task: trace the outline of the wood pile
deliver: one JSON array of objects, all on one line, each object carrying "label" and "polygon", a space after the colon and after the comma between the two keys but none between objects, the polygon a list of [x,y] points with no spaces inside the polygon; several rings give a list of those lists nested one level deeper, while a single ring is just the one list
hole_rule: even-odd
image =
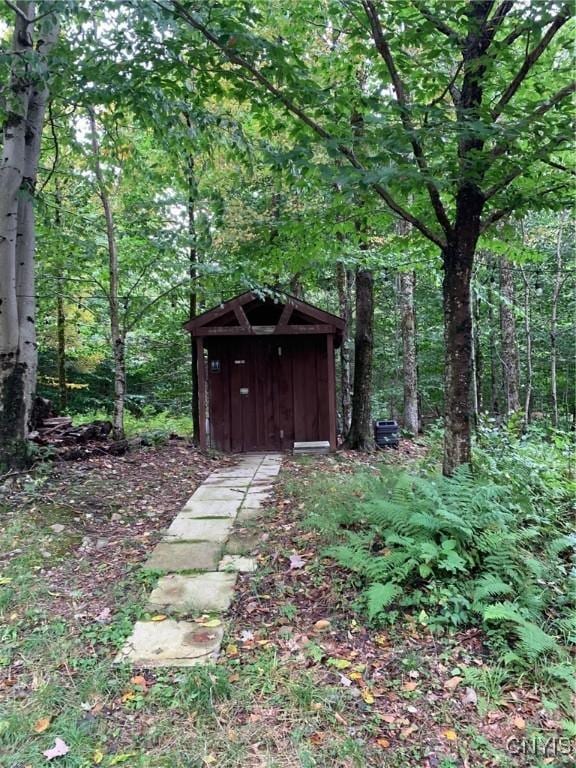
[{"label": "wood pile", "polygon": [[67,460],[83,458],[93,453],[110,453],[114,455],[120,455],[128,449],[127,441],[109,442],[113,424],[107,420],[97,420],[82,425],[74,426],[71,417],[56,415],[51,402],[43,398],[37,398],[34,409],[34,420],[35,430],[28,435],[32,441],[39,445],[50,449],[57,458]]}]

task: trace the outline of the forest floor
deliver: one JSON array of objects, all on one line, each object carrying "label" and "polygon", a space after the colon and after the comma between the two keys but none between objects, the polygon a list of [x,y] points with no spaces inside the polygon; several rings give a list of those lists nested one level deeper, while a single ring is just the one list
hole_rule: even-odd
[{"label": "forest floor", "polygon": [[488,653],[477,630],[437,637],[411,622],[382,631],[368,628],[355,605],[357,593],[351,576],[322,555],[321,535],[304,523],[307,512],[294,490],[307,484],[313,473],[350,473],[362,462],[367,471],[377,471],[381,461],[405,464],[421,455],[423,448],[403,441],[400,451],[359,458],[347,453],[324,457],[286,458],[273,502],[253,528],[258,540],[259,571],[239,576],[235,600],[227,616],[224,652],[217,665],[187,669],[137,670],[111,663],[136,619],[145,618],[145,596],[158,574],[144,572],[140,565],[187,498],[211,471],[234,460],[203,455],[180,440],[140,449],[120,458],[100,456],[73,463],[55,464],[41,476],[19,479],[0,496],[0,767],[35,768],[52,763],[63,768],[120,765],[147,768],[346,768],[379,766],[437,768],[505,766],[574,765],[544,753],[545,740],[558,726],[538,691],[527,685],[501,686],[496,679],[481,691],[465,686],[461,669],[484,664]]}]

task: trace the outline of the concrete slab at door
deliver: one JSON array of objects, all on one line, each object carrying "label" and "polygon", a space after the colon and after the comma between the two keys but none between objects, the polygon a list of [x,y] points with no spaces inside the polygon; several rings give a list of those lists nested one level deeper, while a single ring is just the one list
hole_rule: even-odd
[{"label": "concrete slab at door", "polygon": [[136,622],[133,632],[116,658],[116,662],[130,661],[134,666],[152,668],[170,666],[186,667],[215,661],[222,641],[223,627],[207,628],[191,622],[181,622],[168,619],[161,622]]},{"label": "concrete slab at door", "polygon": [[216,570],[221,556],[222,545],[216,543],[204,542],[175,543],[161,542],[156,547],[144,565],[144,569],[168,572],[174,572],[198,570],[203,571]]},{"label": "concrete slab at door", "polygon": [[222,612],[227,610],[232,601],[236,579],[236,573],[224,572],[220,571],[193,575],[170,574],[161,578],[149,598],[149,604],[151,608],[177,612]]}]

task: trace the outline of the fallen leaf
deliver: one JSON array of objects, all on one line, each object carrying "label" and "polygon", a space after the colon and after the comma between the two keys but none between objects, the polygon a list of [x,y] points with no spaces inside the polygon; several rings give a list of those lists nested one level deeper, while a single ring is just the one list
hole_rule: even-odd
[{"label": "fallen leaf", "polygon": [[348,723],[344,717],[337,712],[335,712],[334,715],[335,719],[341,724],[347,727]]},{"label": "fallen leaf", "polygon": [[376,742],[378,746],[384,749],[386,749],[390,747],[390,741],[387,739],[382,737],[382,738],[377,739]]},{"label": "fallen leaf", "polygon": [[404,683],[402,687],[402,690],[407,691],[414,691],[418,686],[418,682],[409,681],[405,683]]},{"label": "fallen leaf", "polygon": [[50,725],[52,720],[52,716],[47,716],[39,719],[34,725],[33,730],[35,733],[40,734],[44,732],[48,729]]},{"label": "fallen leaf", "polygon": [[366,688],[364,688],[361,693],[362,698],[366,704],[370,705],[374,704],[375,699],[374,698],[373,694]]},{"label": "fallen leaf", "polygon": [[134,692],[130,691],[124,693],[121,697],[122,704],[123,703],[136,699],[136,695]]},{"label": "fallen leaf", "polygon": [[112,766],[127,762],[132,758],[136,756],[136,753],[122,753],[117,755],[116,755],[109,761],[109,765]]},{"label": "fallen leaf", "polygon": [[477,704],[477,693],[473,688],[467,687],[464,695],[461,701],[465,704]]},{"label": "fallen leaf", "polygon": [[136,686],[140,687],[143,691],[147,691],[148,684],[144,676],[140,675],[139,675],[132,677],[130,682]]},{"label": "fallen leaf", "polygon": [[205,765],[214,765],[216,762],[216,758],[214,754],[210,753],[203,758],[203,761]]},{"label": "fallen leaf", "polygon": [[159,614],[151,617],[151,621],[156,622],[160,622],[166,620],[167,616],[163,614]]},{"label": "fallen leaf", "polygon": [[47,760],[51,760],[69,753],[70,749],[68,746],[60,737],[56,737],[54,746],[50,749],[46,750],[42,753],[46,758]]},{"label": "fallen leaf", "polygon": [[329,620],[323,619],[319,619],[321,620],[316,621],[314,625],[314,629],[317,631],[323,631],[331,627],[331,623]]},{"label": "fallen leaf", "polygon": [[220,619],[215,618],[204,621],[198,622],[200,625],[206,627],[211,628],[221,626],[222,623]]},{"label": "fallen leaf", "polygon": [[109,622],[111,618],[111,612],[110,608],[106,607],[96,616],[95,621],[101,624],[105,624]]},{"label": "fallen leaf", "polygon": [[300,555],[296,554],[290,556],[290,570],[302,568],[306,563],[306,562]]},{"label": "fallen leaf", "polygon": [[411,734],[418,730],[416,725],[411,725],[402,729],[400,732],[401,738],[404,739],[408,738]]},{"label": "fallen leaf", "polygon": [[456,689],[461,682],[462,682],[463,678],[458,676],[454,676],[444,683],[444,688],[447,690],[452,691]]},{"label": "fallen leaf", "polygon": [[450,741],[454,741],[457,740],[457,736],[456,732],[452,729],[447,729],[442,732],[443,737]]},{"label": "fallen leaf", "polygon": [[387,714],[383,714],[385,715],[380,715],[380,719],[389,724],[396,722],[397,718],[395,715]]},{"label": "fallen leaf", "polygon": [[310,740],[313,744],[317,745],[321,744],[324,740],[326,736],[327,735],[323,732],[315,732],[310,735]]},{"label": "fallen leaf", "polygon": [[352,662],[348,660],[344,659],[336,658],[329,658],[327,664],[336,668],[340,670],[345,669],[351,666]]},{"label": "fallen leaf", "polygon": [[513,721],[515,727],[520,730],[524,730],[526,726],[525,720],[521,717],[515,717]]},{"label": "fallen leaf", "polygon": [[238,656],[239,654],[238,646],[235,644],[229,644],[226,648],[226,655],[230,657]]},{"label": "fallen leaf", "polygon": [[99,765],[103,761],[104,757],[104,753],[100,750],[96,750],[93,754],[92,757],[92,761],[95,765]]},{"label": "fallen leaf", "polygon": [[356,681],[361,680],[363,676],[361,672],[356,671],[352,671],[354,672],[349,673],[349,678]]}]

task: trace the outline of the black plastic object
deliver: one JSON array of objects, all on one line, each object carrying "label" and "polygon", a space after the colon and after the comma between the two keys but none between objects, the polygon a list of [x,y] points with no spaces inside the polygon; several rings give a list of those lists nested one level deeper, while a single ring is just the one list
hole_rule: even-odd
[{"label": "black plastic object", "polygon": [[376,444],[380,447],[398,447],[399,443],[399,430],[398,423],[394,420],[380,420],[374,422],[374,437]]}]

